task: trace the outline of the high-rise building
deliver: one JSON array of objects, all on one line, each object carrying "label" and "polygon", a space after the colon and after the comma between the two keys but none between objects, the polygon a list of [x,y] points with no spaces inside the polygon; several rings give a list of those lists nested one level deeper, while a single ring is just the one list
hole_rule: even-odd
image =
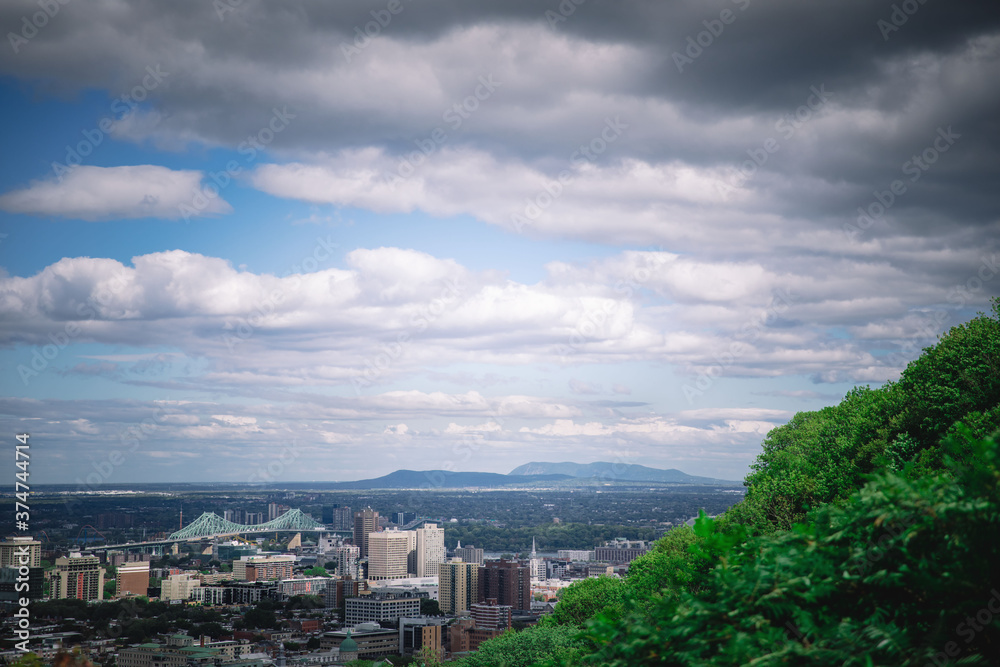
[{"label": "high-rise building", "polygon": [[0,543],[0,567],[18,567],[22,566],[33,567],[41,567],[41,542],[28,537],[14,536]]},{"label": "high-rise building", "polygon": [[478,565],[484,565],[484,549],[475,548],[472,544],[466,547],[462,547],[460,541],[459,541],[455,550],[454,551],[454,556],[465,562],[474,563]]},{"label": "high-rise building", "polygon": [[485,565],[479,568],[479,588],[477,601],[483,601],[489,599],[496,599],[499,605],[508,605],[517,611],[530,611],[531,595],[531,578],[530,567],[523,565],[518,561],[509,561],[502,559],[498,561],[486,561]]},{"label": "high-rise building", "polygon": [[379,521],[379,514],[369,507],[354,514],[354,544],[360,548],[360,558],[367,558],[369,554],[369,535],[378,531]]},{"label": "high-rise building", "polygon": [[370,534],[368,548],[368,580],[405,578],[412,572],[409,566],[411,559],[411,554],[416,548],[416,533],[412,531],[389,530]]},{"label": "high-rise building", "polygon": [[115,597],[134,596],[143,596],[148,595],[150,562],[126,562],[117,567]]},{"label": "high-rise building", "polygon": [[332,509],[332,513],[330,525],[333,530],[344,531],[353,529],[353,514],[349,506],[339,506],[335,505]]},{"label": "high-rise building", "polygon": [[415,520],[417,518],[416,513],[412,512],[397,512],[393,514],[393,522],[400,526],[402,526],[410,522]]},{"label": "high-rise building", "polygon": [[353,530],[353,516],[350,507],[336,504],[331,506],[323,506],[322,511],[322,522],[328,525],[334,531]]},{"label": "high-rise building", "polygon": [[61,557],[56,560],[56,567],[55,580],[53,588],[54,598],[59,599],[76,599],[88,601],[102,599],[104,583],[104,570],[98,557],[89,555],[82,555],[78,552],[74,552],[68,557]]},{"label": "high-rise building", "polygon": [[511,629],[512,625],[512,607],[508,605],[499,605],[495,599],[489,599],[484,603],[478,603],[471,605],[470,610],[471,616],[475,622],[476,629],[486,630],[498,630],[503,631]]},{"label": "high-rise building", "polygon": [[342,577],[350,577],[354,579],[359,579],[358,561],[360,557],[360,551],[359,547],[351,545],[343,545],[331,548],[326,554],[327,561],[325,566],[329,572],[331,563],[335,563],[335,575]]},{"label": "high-rise building", "polygon": [[267,521],[271,521],[281,516],[291,510],[290,506],[274,503],[270,503],[268,506],[268,515]]},{"label": "high-rise building", "polygon": [[446,561],[446,552],[444,540],[444,529],[436,524],[428,523],[422,528],[416,529],[416,577],[436,576],[438,572],[437,565]]},{"label": "high-rise building", "polygon": [[446,613],[455,614],[461,611],[466,611],[478,601],[479,580],[481,568],[474,563],[465,563],[454,559],[448,562],[439,564],[439,592],[438,599],[441,610]]}]

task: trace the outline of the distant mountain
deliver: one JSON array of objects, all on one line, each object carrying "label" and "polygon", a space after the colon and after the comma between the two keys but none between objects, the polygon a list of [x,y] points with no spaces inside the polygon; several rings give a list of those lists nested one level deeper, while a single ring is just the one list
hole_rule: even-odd
[{"label": "distant mountain", "polygon": [[420,471],[398,470],[392,473],[378,478],[329,484],[329,488],[346,489],[450,488],[479,487],[496,487],[518,485],[533,485],[542,482],[571,480],[573,476],[562,474],[534,474],[527,476],[479,472],[455,472],[439,470]]},{"label": "distant mountain", "polygon": [[581,479],[596,479],[610,482],[619,481],[672,483],[685,484],[717,484],[736,485],[738,482],[689,475],[677,469],[658,469],[636,464],[628,464],[601,462],[582,464],[571,462],[552,463],[544,462],[532,462],[518,467],[511,471],[510,476],[540,476],[563,475]]}]

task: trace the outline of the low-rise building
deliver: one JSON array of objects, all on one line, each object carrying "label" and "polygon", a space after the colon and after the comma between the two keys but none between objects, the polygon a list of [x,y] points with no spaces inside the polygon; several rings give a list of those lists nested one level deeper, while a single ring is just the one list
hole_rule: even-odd
[{"label": "low-rise building", "polygon": [[292,576],[295,557],[291,555],[272,555],[270,556],[245,556],[233,562],[233,578],[242,581],[262,581],[269,580],[290,579]]},{"label": "low-rise building", "polygon": [[595,548],[595,560],[604,562],[615,563],[628,563],[647,552],[650,548],[645,541],[638,540],[632,541],[621,539],[616,540],[605,544],[605,546]]},{"label": "low-rise building", "polygon": [[420,652],[425,649],[429,650],[441,660],[444,656],[444,641],[447,630],[447,626],[451,619],[444,617],[435,617],[422,616],[413,618],[403,617],[399,619],[399,646],[398,651],[400,655],[412,655]]},{"label": "low-rise building", "polygon": [[342,648],[342,644],[350,634],[351,641],[357,645],[357,657],[361,659],[370,659],[397,654],[399,642],[399,629],[384,629],[377,623],[362,623],[352,627],[326,633],[320,637],[322,649]]},{"label": "low-rise building", "polygon": [[186,667],[192,664],[231,667],[262,667],[263,661],[242,656],[249,650],[249,644],[233,642],[216,642],[205,645],[195,644],[194,639],[186,635],[174,635],[167,638],[166,643],[147,643],[121,649],[118,653],[116,664],[120,667]]},{"label": "low-rise building", "polygon": [[193,573],[172,575],[162,580],[160,599],[165,601],[182,600],[188,600],[193,598],[193,593],[194,589],[202,587],[202,583],[198,575]]},{"label": "low-rise building", "polygon": [[149,582],[149,561],[123,563],[117,567],[115,593],[115,597],[144,596],[148,594]]},{"label": "low-rise building", "polygon": [[372,594],[348,598],[345,601],[345,621],[348,625],[369,622],[385,623],[395,625],[400,617],[408,616],[412,617],[420,615],[420,599],[412,596],[400,596],[392,594]]}]

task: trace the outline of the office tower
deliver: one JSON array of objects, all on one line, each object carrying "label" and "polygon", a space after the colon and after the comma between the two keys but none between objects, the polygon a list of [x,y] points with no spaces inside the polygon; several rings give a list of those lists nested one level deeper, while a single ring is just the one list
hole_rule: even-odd
[{"label": "office tower", "polygon": [[124,563],[117,568],[115,594],[117,598],[130,595],[139,596],[144,596],[148,594],[150,568],[149,561]]},{"label": "office tower", "polygon": [[354,544],[360,548],[360,558],[367,558],[369,554],[369,535],[378,531],[378,526],[379,514],[369,507],[354,514]]},{"label": "office tower", "polygon": [[78,552],[74,552],[68,557],[61,557],[56,560],[56,570],[53,597],[57,599],[76,599],[88,601],[102,599],[104,583],[104,570],[97,556],[82,555]]},{"label": "office tower", "polygon": [[517,561],[508,561],[502,559],[498,561],[488,561],[479,570],[479,586],[478,601],[490,599],[496,599],[498,604],[511,606],[515,611],[530,611],[531,595],[531,583],[530,568]]},{"label": "office tower", "polygon": [[462,547],[459,541],[453,555],[465,562],[474,563],[478,565],[484,565],[484,549],[476,548],[472,545],[466,547]]},{"label": "office tower", "polygon": [[41,542],[28,537],[14,536],[0,543],[0,567],[18,567],[22,566],[33,567],[40,567],[41,559]]},{"label": "office tower", "polygon": [[419,528],[415,531],[416,535],[416,577],[436,576],[438,572],[437,565],[446,561],[446,553],[444,541],[444,529],[436,524],[425,524],[423,528]]},{"label": "office tower", "polygon": [[443,612],[451,614],[469,610],[472,604],[476,604],[479,587],[480,567],[472,563],[465,563],[454,559],[448,562],[439,564],[439,606]]},{"label": "office tower", "polygon": [[393,520],[397,525],[402,526],[416,519],[416,513],[412,512],[396,512],[393,516]]},{"label": "office tower", "polygon": [[[271,521],[278,518],[292,509],[289,506],[275,503],[270,503],[268,506],[267,521]],[[262,524],[265,521],[261,521]]]},{"label": "office tower", "polygon": [[343,545],[334,547],[326,553],[327,557],[326,568],[329,572],[331,563],[335,563],[336,575],[342,577],[350,577],[354,579],[358,579],[360,574],[358,567],[358,561],[360,557],[360,551],[359,547],[350,545]]},{"label": "office tower", "polygon": [[324,506],[322,510],[322,522],[328,525],[332,530],[336,531],[353,530],[353,515],[349,506],[335,505],[331,506]]},{"label": "office tower", "polygon": [[416,549],[416,532],[410,531],[389,530],[370,534],[368,548],[368,580],[403,578],[408,576],[410,572],[409,564],[411,553]]},{"label": "office tower", "polygon": [[346,506],[342,507],[335,505],[332,511],[331,529],[341,531],[353,529],[353,514],[350,507]]}]

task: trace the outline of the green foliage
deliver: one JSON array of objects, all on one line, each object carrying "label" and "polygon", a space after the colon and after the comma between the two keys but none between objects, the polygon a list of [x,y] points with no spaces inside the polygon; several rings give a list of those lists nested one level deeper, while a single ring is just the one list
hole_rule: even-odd
[{"label": "green foliage", "polygon": [[12,667],[44,667],[45,663],[35,654],[30,652],[24,654],[11,663]]},{"label": "green foliage", "polygon": [[610,619],[619,619],[624,613],[626,588],[623,580],[617,577],[601,576],[581,580],[560,591],[554,613],[542,620],[542,625],[563,625],[581,627],[590,618],[601,612]]},{"label": "green foliage", "polygon": [[1000,301],[996,299],[992,318],[984,315],[953,329],[905,370],[899,381],[878,389],[854,388],[838,406],[798,415],[768,434],[749,478],[747,498],[714,521],[702,514],[693,527],[670,530],[649,553],[634,561],[620,591],[594,580],[571,585],[541,629],[586,630],[564,654],[536,658],[537,664],[580,665],[855,665],[1000,664],[1000,572],[995,565],[1000,556],[1000,468],[995,434],[1000,426]]},{"label": "green foliage", "polygon": [[700,586],[710,569],[709,563],[699,562],[690,549],[699,538],[692,529],[685,526],[672,530],[654,544],[653,549],[630,563],[626,583],[631,599],[644,606],[661,601],[675,601],[681,590],[693,590]]},{"label": "green foliage", "polygon": [[457,667],[527,667],[557,660],[575,660],[584,655],[585,642],[579,635],[579,630],[573,627],[552,625],[554,626],[535,626],[519,632],[509,631],[498,637],[482,643],[478,651],[453,663]]},{"label": "green foliage", "polygon": [[322,566],[317,565],[311,568],[305,570],[304,573],[307,576],[331,577],[327,570]]},{"label": "green foliage", "polygon": [[995,298],[992,317],[981,314],[969,322],[952,328],[937,344],[907,366],[899,380],[877,389],[857,388],[850,392],[839,405],[814,412],[796,414],[788,423],[769,432],[763,443],[763,449],[745,482],[748,488],[745,500],[728,512],[730,522],[744,524],[756,532],[787,530],[804,519],[809,509],[824,503],[842,502],[859,488],[870,474],[883,470],[903,470],[907,463],[915,460],[915,477],[943,470],[945,463],[941,442],[958,421],[967,422],[981,438],[1000,428],[1000,299]]},{"label": "green foliage", "polygon": [[424,616],[440,616],[442,613],[438,601],[428,598],[420,598],[420,614]]},{"label": "green foliage", "polygon": [[274,612],[259,605],[249,610],[243,615],[243,622],[247,628],[254,629],[276,629],[279,623]]},{"label": "green foliage", "polygon": [[820,664],[825,665],[922,665],[945,659],[946,646],[973,664],[998,664],[1000,652],[1000,615],[986,612],[993,620],[976,627],[976,615],[1000,601],[1000,573],[994,565],[1000,557],[1000,464],[995,440],[963,443],[975,452],[981,465],[963,466],[955,461],[953,473],[912,480],[897,474],[879,475],[842,505],[828,505],[810,513],[809,522],[790,531],[756,537],[742,547],[735,546],[729,565],[719,564],[712,572],[711,584],[696,594],[681,592],[679,604],[656,604],[648,614],[634,614],[622,624],[598,617],[589,624],[589,638],[602,649],[584,660],[563,664],[646,665]]}]

